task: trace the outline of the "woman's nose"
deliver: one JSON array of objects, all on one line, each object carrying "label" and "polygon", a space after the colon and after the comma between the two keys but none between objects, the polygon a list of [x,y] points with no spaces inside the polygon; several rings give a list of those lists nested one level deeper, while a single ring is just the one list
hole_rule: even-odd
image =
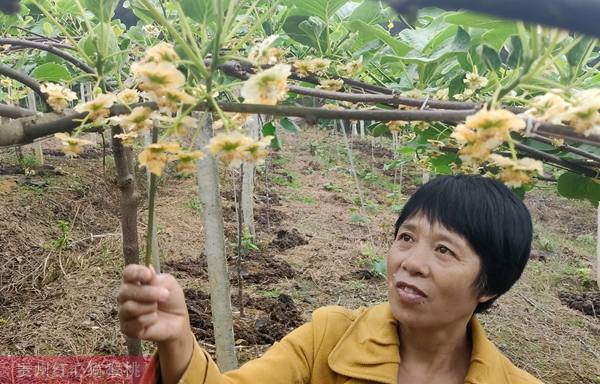
[{"label": "woman's nose", "polygon": [[422,246],[415,246],[408,252],[402,260],[400,267],[409,274],[413,276],[422,276],[424,277],[429,275],[429,271],[428,260],[429,258],[428,249]]}]

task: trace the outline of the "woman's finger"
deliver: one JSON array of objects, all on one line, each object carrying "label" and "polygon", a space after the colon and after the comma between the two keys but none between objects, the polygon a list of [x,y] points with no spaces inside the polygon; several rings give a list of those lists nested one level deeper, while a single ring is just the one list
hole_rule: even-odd
[{"label": "woman's finger", "polygon": [[126,266],[123,273],[123,280],[125,283],[138,284],[145,284],[149,283],[152,279],[154,275],[151,269],[143,265],[131,264]]},{"label": "woman's finger", "polygon": [[122,284],[121,288],[117,296],[118,303],[123,303],[127,301],[131,301],[149,303],[161,302],[168,298],[169,292],[167,289],[159,286],[127,284]]},{"label": "woman's finger", "polygon": [[121,321],[127,321],[133,318],[157,311],[158,303],[141,303],[133,301],[127,301],[119,305],[119,317]]}]

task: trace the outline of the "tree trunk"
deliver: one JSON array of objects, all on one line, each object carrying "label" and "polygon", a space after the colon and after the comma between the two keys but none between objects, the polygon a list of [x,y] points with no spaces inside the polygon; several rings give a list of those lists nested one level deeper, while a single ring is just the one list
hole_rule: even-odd
[{"label": "tree trunk", "polygon": [[[205,249],[209,278],[212,316],[216,348],[217,362],[222,373],[237,368],[238,364],[234,346],[233,322],[231,305],[229,277],[225,251],[223,217],[219,189],[219,179],[217,162],[214,156],[207,154],[207,156],[197,162],[197,170],[199,198],[203,206],[203,211],[205,234]],[[197,144],[199,150],[206,145],[212,136],[212,120],[209,114],[203,123]]]},{"label": "tree trunk", "polygon": [[[255,166],[254,164],[246,163],[243,165],[241,197],[242,223],[242,233],[248,231],[254,240],[256,236],[254,218],[254,188]],[[248,124],[247,123],[249,136],[258,140],[260,127],[260,120],[259,115],[255,115]]]},{"label": "tree trunk", "polygon": [[[121,192],[120,207],[120,216],[122,235],[122,242],[125,265],[134,264],[139,264],[139,251],[137,225],[137,211],[138,197],[135,185],[135,181],[132,170],[132,160],[131,149],[123,146],[120,140],[113,136],[123,133],[122,129],[118,126],[112,126],[111,131],[111,138],[113,149],[114,158],[117,175],[117,184]],[[127,346],[128,354],[138,356],[142,355],[141,341],[136,339],[127,337]]]}]

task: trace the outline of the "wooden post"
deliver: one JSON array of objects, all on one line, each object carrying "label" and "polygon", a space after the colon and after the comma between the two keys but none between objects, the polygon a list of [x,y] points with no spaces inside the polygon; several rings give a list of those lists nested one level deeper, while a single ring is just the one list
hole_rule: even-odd
[{"label": "wooden post", "polygon": [[[205,253],[207,260],[207,266],[209,278],[211,305],[217,360],[221,373],[238,368],[237,357],[235,353],[235,342],[233,330],[233,321],[231,303],[231,295],[228,270],[225,251],[224,226],[219,185],[218,165],[215,157],[207,153],[206,157],[197,162],[197,170],[199,198],[203,206],[204,231],[205,239]],[[195,111],[194,116],[202,123],[196,144],[196,149],[202,149],[208,142],[213,135],[212,128],[212,119],[209,113],[203,120],[199,113]]]},{"label": "wooden post", "polygon": [[[39,141],[32,144],[34,154],[40,166],[44,166],[44,159],[43,150],[40,142]],[[36,96],[35,93],[32,91],[28,93],[27,102],[28,108],[33,110],[37,110]]]},{"label": "wooden post", "polygon": [[596,280],[599,287],[600,287],[600,201],[598,205],[597,216],[597,250],[596,249],[597,255],[596,266],[597,280]]},{"label": "wooden post", "polygon": [[[93,98],[93,92],[92,85],[89,83],[81,83],[80,86],[80,98],[82,102],[87,102],[92,100]],[[89,133],[87,134],[87,138],[91,141],[93,146],[97,145],[98,138],[98,134],[94,132],[93,133]]]},{"label": "wooden post", "polygon": [[[254,187],[255,165],[250,163],[244,163],[242,170],[241,203],[242,217],[242,233],[247,230],[254,240],[256,236],[254,218]],[[247,124],[249,136],[256,140],[259,136],[260,126],[260,116],[255,114]]]},{"label": "wooden post", "polygon": [[[161,268],[159,246],[158,244],[157,233],[156,206],[153,213],[152,228],[152,253],[151,258],[153,266],[157,272],[157,273],[161,273]],[[149,133],[144,134],[144,142],[145,146],[152,144],[152,133],[148,132]],[[147,170],[147,179],[148,193],[150,193],[150,187],[151,172]],[[158,121],[154,121],[154,125],[158,124]]]}]

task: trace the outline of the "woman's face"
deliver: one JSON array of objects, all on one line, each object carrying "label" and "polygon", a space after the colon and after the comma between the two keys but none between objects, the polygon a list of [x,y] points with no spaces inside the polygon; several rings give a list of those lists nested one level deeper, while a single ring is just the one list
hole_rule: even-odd
[{"label": "woman's face", "polygon": [[395,318],[402,324],[409,327],[435,328],[460,321],[467,321],[472,315],[478,303],[486,301],[492,297],[479,295],[474,285],[479,273],[481,264],[479,257],[463,237],[437,224],[431,224],[424,215],[416,215],[403,223],[391,248],[387,257],[388,283],[388,298]]}]

